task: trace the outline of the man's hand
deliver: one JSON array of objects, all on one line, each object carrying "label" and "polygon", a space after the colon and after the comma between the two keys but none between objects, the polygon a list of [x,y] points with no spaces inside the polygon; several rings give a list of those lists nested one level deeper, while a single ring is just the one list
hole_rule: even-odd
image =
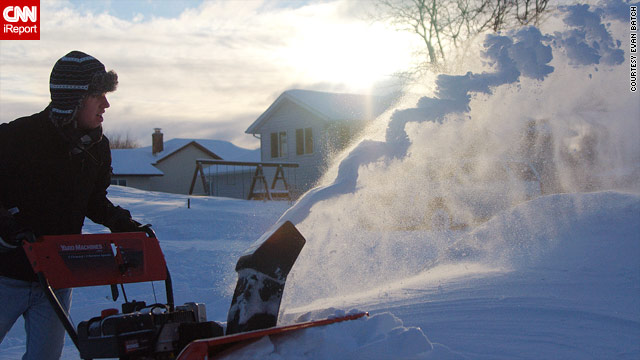
[{"label": "man's hand", "polygon": [[150,225],[144,225],[132,219],[129,211],[122,208],[118,206],[116,209],[116,215],[105,224],[113,233],[128,232],[147,232],[146,227],[150,227]]}]

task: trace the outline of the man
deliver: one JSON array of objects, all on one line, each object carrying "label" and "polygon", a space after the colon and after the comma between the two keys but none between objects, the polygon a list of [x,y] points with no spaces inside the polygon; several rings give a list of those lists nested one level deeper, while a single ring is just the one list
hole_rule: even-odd
[{"label": "man", "polygon": [[[96,223],[105,225],[113,232],[140,231],[140,224],[132,219],[128,211],[112,204],[106,197],[107,189],[110,184],[111,158],[108,139],[102,135],[103,114],[110,105],[105,95],[117,87],[117,74],[112,71],[107,72],[103,64],[92,56],[78,51],[73,51],[56,61],[50,76],[51,103],[42,112],[0,125],[0,343],[20,315],[24,317],[27,343],[24,359],[59,359],[64,342],[64,329],[44,294],[21,246],[23,240],[31,241],[41,235],[80,234],[86,216]],[[71,299],[71,289],[56,289],[56,294],[68,311]]]}]

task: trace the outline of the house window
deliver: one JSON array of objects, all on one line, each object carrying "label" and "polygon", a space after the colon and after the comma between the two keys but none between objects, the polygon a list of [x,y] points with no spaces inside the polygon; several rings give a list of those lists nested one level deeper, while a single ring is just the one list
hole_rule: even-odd
[{"label": "house window", "polygon": [[110,182],[111,185],[126,186],[127,186],[127,180],[125,179],[114,179],[112,178]]},{"label": "house window", "polygon": [[296,155],[313,154],[313,143],[312,128],[307,128],[303,129],[296,129]]},{"label": "house window", "polygon": [[271,133],[271,157],[274,158],[283,157],[287,157],[287,135],[286,131]]}]

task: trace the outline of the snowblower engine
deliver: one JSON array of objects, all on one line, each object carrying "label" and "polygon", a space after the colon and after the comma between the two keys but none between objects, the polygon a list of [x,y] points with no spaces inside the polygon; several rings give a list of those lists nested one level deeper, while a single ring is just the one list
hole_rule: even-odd
[{"label": "snowblower engine", "polygon": [[103,310],[101,316],[80,322],[78,326],[78,346],[83,358],[137,358],[152,357],[156,359],[173,358],[189,343],[194,340],[203,338],[218,337],[223,335],[223,329],[218,323],[206,320],[206,309],[204,304],[188,303],[176,307],[173,312],[165,304],[156,304],[148,306],[143,302],[134,302],[122,304],[122,314],[116,309],[109,309]]},{"label": "snowblower engine", "polygon": [[[133,233],[45,236],[32,243],[25,243],[23,247],[49,300],[83,359],[108,358],[145,359],[172,359],[190,342],[196,339],[222,336],[224,331],[220,325],[206,319],[206,309],[204,304],[190,303],[175,307],[171,279],[165,260],[154,232],[149,227],[146,232]],[[114,309],[102,310],[101,316],[80,322],[76,330],[68,314],[61,306],[52,288],[72,288],[110,284],[114,302],[119,296],[118,284],[122,289],[124,300],[121,311]],[[123,284],[146,282],[164,281],[166,292],[166,304],[147,304],[141,301],[128,301]]]}]

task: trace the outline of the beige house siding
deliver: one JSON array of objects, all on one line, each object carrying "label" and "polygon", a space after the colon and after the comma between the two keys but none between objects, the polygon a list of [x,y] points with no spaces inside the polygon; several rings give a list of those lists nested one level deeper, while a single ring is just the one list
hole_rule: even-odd
[{"label": "beige house siding", "polygon": [[212,159],[211,155],[191,143],[153,165],[164,173],[164,176],[150,178],[151,189],[155,191],[184,194],[188,193],[193,175],[195,163],[195,159]]},{"label": "beige house siding", "polygon": [[[188,194],[190,190],[197,159],[220,160],[224,156],[229,160],[248,162],[259,162],[260,154],[259,149],[252,150],[238,147],[227,141],[208,139],[172,139],[162,143],[162,149],[153,153],[153,146],[130,149],[112,149],[112,184],[133,187],[143,190],[183,194]],[[197,195],[205,194],[200,176],[199,179],[200,183],[195,188]],[[221,196],[233,195],[218,191]],[[210,175],[209,169],[205,169],[206,175]],[[158,129],[153,135],[161,134]]]}]

